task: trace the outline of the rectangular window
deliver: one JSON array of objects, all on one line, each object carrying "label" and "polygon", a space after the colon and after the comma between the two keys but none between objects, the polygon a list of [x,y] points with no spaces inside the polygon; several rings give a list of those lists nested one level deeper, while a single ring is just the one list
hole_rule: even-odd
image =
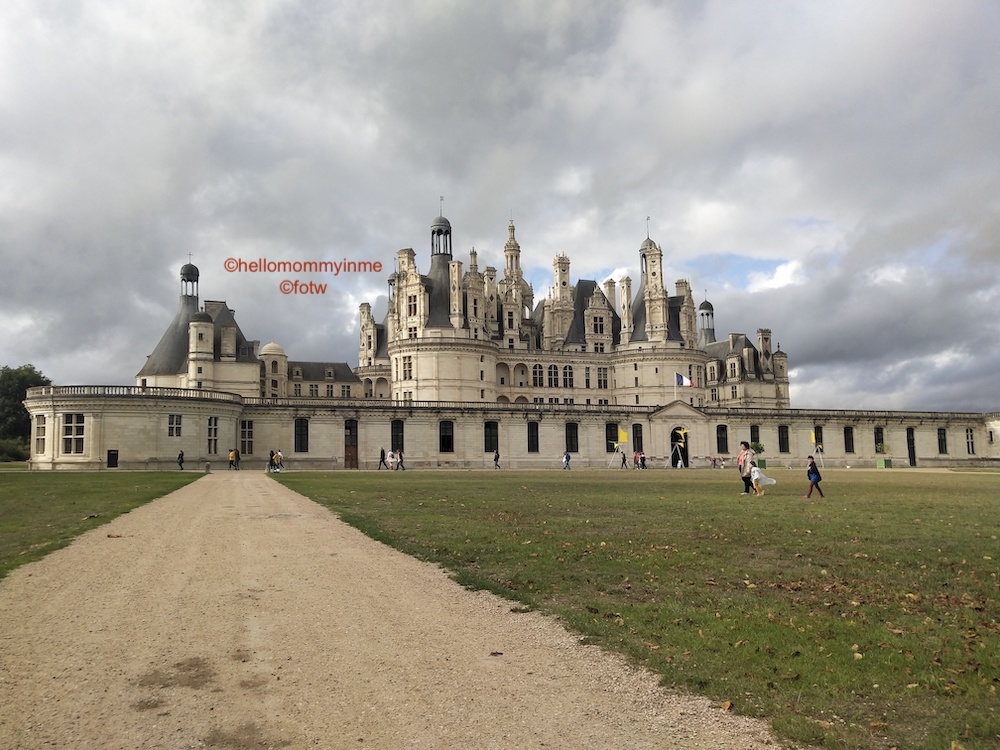
[{"label": "rectangular window", "polygon": [[408,330],[408,339],[417,339],[417,327],[408,327],[407,332]]},{"label": "rectangular window", "polygon": [[608,367],[597,367],[597,389],[608,389]]},{"label": "rectangular window", "polygon": [[615,452],[618,441],[618,423],[606,423],[605,429],[606,447],[606,452],[611,453]]},{"label": "rectangular window", "polygon": [[527,422],[527,451],[530,453],[539,453],[539,422]]},{"label": "rectangular window", "polygon": [[595,342],[593,347],[593,351],[597,353],[601,353],[605,352],[605,342]]},{"label": "rectangular window", "polygon": [[537,364],[532,367],[532,385],[535,387],[542,387],[544,384],[544,371],[542,365]]},{"label": "rectangular window", "polygon": [[219,419],[218,417],[208,417],[207,438],[207,453],[210,455],[214,455],[218,453],[218,435],[219,429],[218,425]]},{"label": "rectangular window", "polygon": [[499,449],[499,438],[498,423],[495,421],[487,421],[484,425],[484,452],[491,453]]},{"label": "rectangular window", "polygon": [[253,420],[240,420],[240,452],[244,455],[253,455]]},{"label": "rectangular window", "polygon": [[632,424],[632,447],[635,452],[643,452],[644,449],[643,444],[643,426],[640,424]]},{"label": "rectangular window", "polygon": [[578,423],[570,422],[565,424],[565,450],[571,453],[579,452],[578,431]]},{"label": "rectangular window", "polygon": [[318,384],[309,384],[309,397],[319,397],[319,389]]},{"label": "rectangular window", "polygon": [[511,311],[507,311],[507,330],[514,330],[514,313]]},{"label": "rectangular window", "polygon": [[875,427],[873,431],[873,436],[875,451],[878,454],[884,454],[886,447],[884,437],[884,428],[880,427]]},{"label": "rectangular window", "polygon": [[821,452],[824,440],[823,439],[823,425],[815,425],[813,431],[813,437],[814,447],[816,451]]},{"label": "rectangular window", "polygon": [[778,425],[778,447],[779,453],[790,453],[789,427],[787,425]]},{"label": "rectangular window", "polygon": [[563,388],[574,388],[574,371],[572,366],[566,365],[563,369]]},{"label": "rectangular window", "polygon": [[593,318],[593,334],[603,335],[605,331],[605,327],[604,318],[599,316]]},{"label": "rectangular window", "polygon": [[760,425],[750,425],[750,443],[760,442]]},{"label": "rectangular window", "polygon": [[559,386],[559,373],[557,365],[550,365],[548,368],[548,387],[554,388]]},{"label": "rectangular window", "polygon": [[404,448],[404,424],[403,420],[396,419],[391,421],[391,436],[390,438],[392,451],[402,451]]},{"label": "rectangular window", "polygon": [[454,425],[452,421],[443,421],[439,423],[439,452],[444,453],[454,453]]},{"label": "rectangular window", "polygon": [[326,387],[326,396],[331,399],[334,395],[334,388],[333,384],[327,384]]},{"label": "rectangular window", "polygon": [[341,386],[341,392],[340,394],[342,398],[351,398],[351,386],[345,384]]},{"label": "rectangular window", "polygon": [[407,300],[407,314],[410,316],[415,316],[417,313],[417,295],[408,295]]},{"label": "rectangular window", "polygon": [[716,430],[716,434],[717,452],[721,454],[729,454],[728,439],[728,429],[727,425],[717,425]]},{"label": "rectangular window", "polygon": [[168,437],[181,437],[182,415],[176,414],[168,415]]},{"label": "rectangular window", "polygon": [[738,387],[734,385],[732,386],[731,387],[731,399],[738,399]]},{"label": "rectangular window", "polygon": [[84,415],[81,413],[66,413],[63,419],[63,453],[80,455],[84,453]]},{"label": "rectangular window", "polygon": [[974,429],[970,428],[967,428],[966,431],[967,453],[970,455],[975,455],[975,436]]},{"label": "rectangular window", "polygon": [[855,452],[854,439],[854,428],[851,426],[844,426],[844,451],[849,454]]},{"label": "rectangular window", "polygon": [[46,425],[46,415],[38,415],[35,419],[35,454],[45,454]]},{"label": "rectangular window", "polygon": [[585,371],[585,388],[589,389],[591,386],[591,368],[586,366]]},{"label": "rectangular window", "polygon": [[293,396],[299,397],[302,395],[301,384],[296,382],[293,386]]},{"label": "rectangular window", "polygon": [[305,453],[309,452],[309,419],[305,418],[296,418],[294,421],[294,453]]},{"label": "rectangular window", "polygon": [[945,428],[938,428],[937,432],[938,454],[948,454],[947,441],[947,432]]},{"label": "rectangular window", "polygon": [[413,375],[412,370],[412,356],[407,355],[402,357],[402,379],[407,380],[412,379]]},{"label": "rectangular window", "polygon": [[714,387],[710,389],[710,401],[719,401],[719,396],[718,389]]}]

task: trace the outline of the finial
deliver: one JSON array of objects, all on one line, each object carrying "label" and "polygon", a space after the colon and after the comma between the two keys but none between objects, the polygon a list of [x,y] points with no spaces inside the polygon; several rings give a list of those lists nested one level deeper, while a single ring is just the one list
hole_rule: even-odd
[{"label": "finial", "polygon": [[646,216],[647,234],[647,239],[650,239],[649,230],[649,226],[650,216]]},{"label": "finial", "polygon": [[444,196],[440,196],[439,203],[439,215],[443,217],[443,206]]}]

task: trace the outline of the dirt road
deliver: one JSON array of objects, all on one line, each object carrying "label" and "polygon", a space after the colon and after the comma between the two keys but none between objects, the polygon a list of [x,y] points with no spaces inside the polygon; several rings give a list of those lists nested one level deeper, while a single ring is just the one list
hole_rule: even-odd
[{"label": "dirt road", "polygon": [[84,536],[65,549],[17,570],[0,583],[0,749],[110,750],[212,748],[243,750],[271,748],[404,748],[463,749],[569,748],[754,750],[775,745],[764,725],[727,714],[702,699],[677,696],[658,689],[655,678],[579,642],[549,618],[512,612],[510,602],[460,588],[436,567],[411,559],[352,530],[325,509],[257,472],[217,472]]}]

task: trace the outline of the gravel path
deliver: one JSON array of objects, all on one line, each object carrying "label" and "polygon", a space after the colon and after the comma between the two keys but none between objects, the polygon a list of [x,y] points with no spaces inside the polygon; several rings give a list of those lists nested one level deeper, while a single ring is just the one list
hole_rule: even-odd
[{"label": "gravel path", "polygon": [[69,547],[14,572],[0,583],[0,747],[4,750],[71,750],[329,748],[513,749],[517,748],[747,750],[776,746],[764,724],[730,715],[705,700],[661,691],[653,678],[592,647],[584,647],[558,624],[535,613],[512,613],[510,601],[462,589],[441,571],[362,536],[320,506],[256,472],[217,472],[79,538]]}]

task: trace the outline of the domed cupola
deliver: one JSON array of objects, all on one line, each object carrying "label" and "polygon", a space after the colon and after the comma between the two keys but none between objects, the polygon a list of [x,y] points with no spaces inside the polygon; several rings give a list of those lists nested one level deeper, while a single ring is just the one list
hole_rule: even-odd
[{"label": "domed cupola", "polygon": [[431,256],[441,255],[452,256],[452,228],[449,220],[440,214],[432,223],[431,228]]},{"label": "domed cupola", "polygon": [[182,266],[180,271],[181,289],[181,295],[198,298],[198,284],[200,273],[198,268],[190,262]]},{"label": "domed cupola", "polygon": [[705,348],[708,344],[716,342],[714,319],[714,306],[707,299],[699,305],[698,312],[698,343],[700,348]]}]

